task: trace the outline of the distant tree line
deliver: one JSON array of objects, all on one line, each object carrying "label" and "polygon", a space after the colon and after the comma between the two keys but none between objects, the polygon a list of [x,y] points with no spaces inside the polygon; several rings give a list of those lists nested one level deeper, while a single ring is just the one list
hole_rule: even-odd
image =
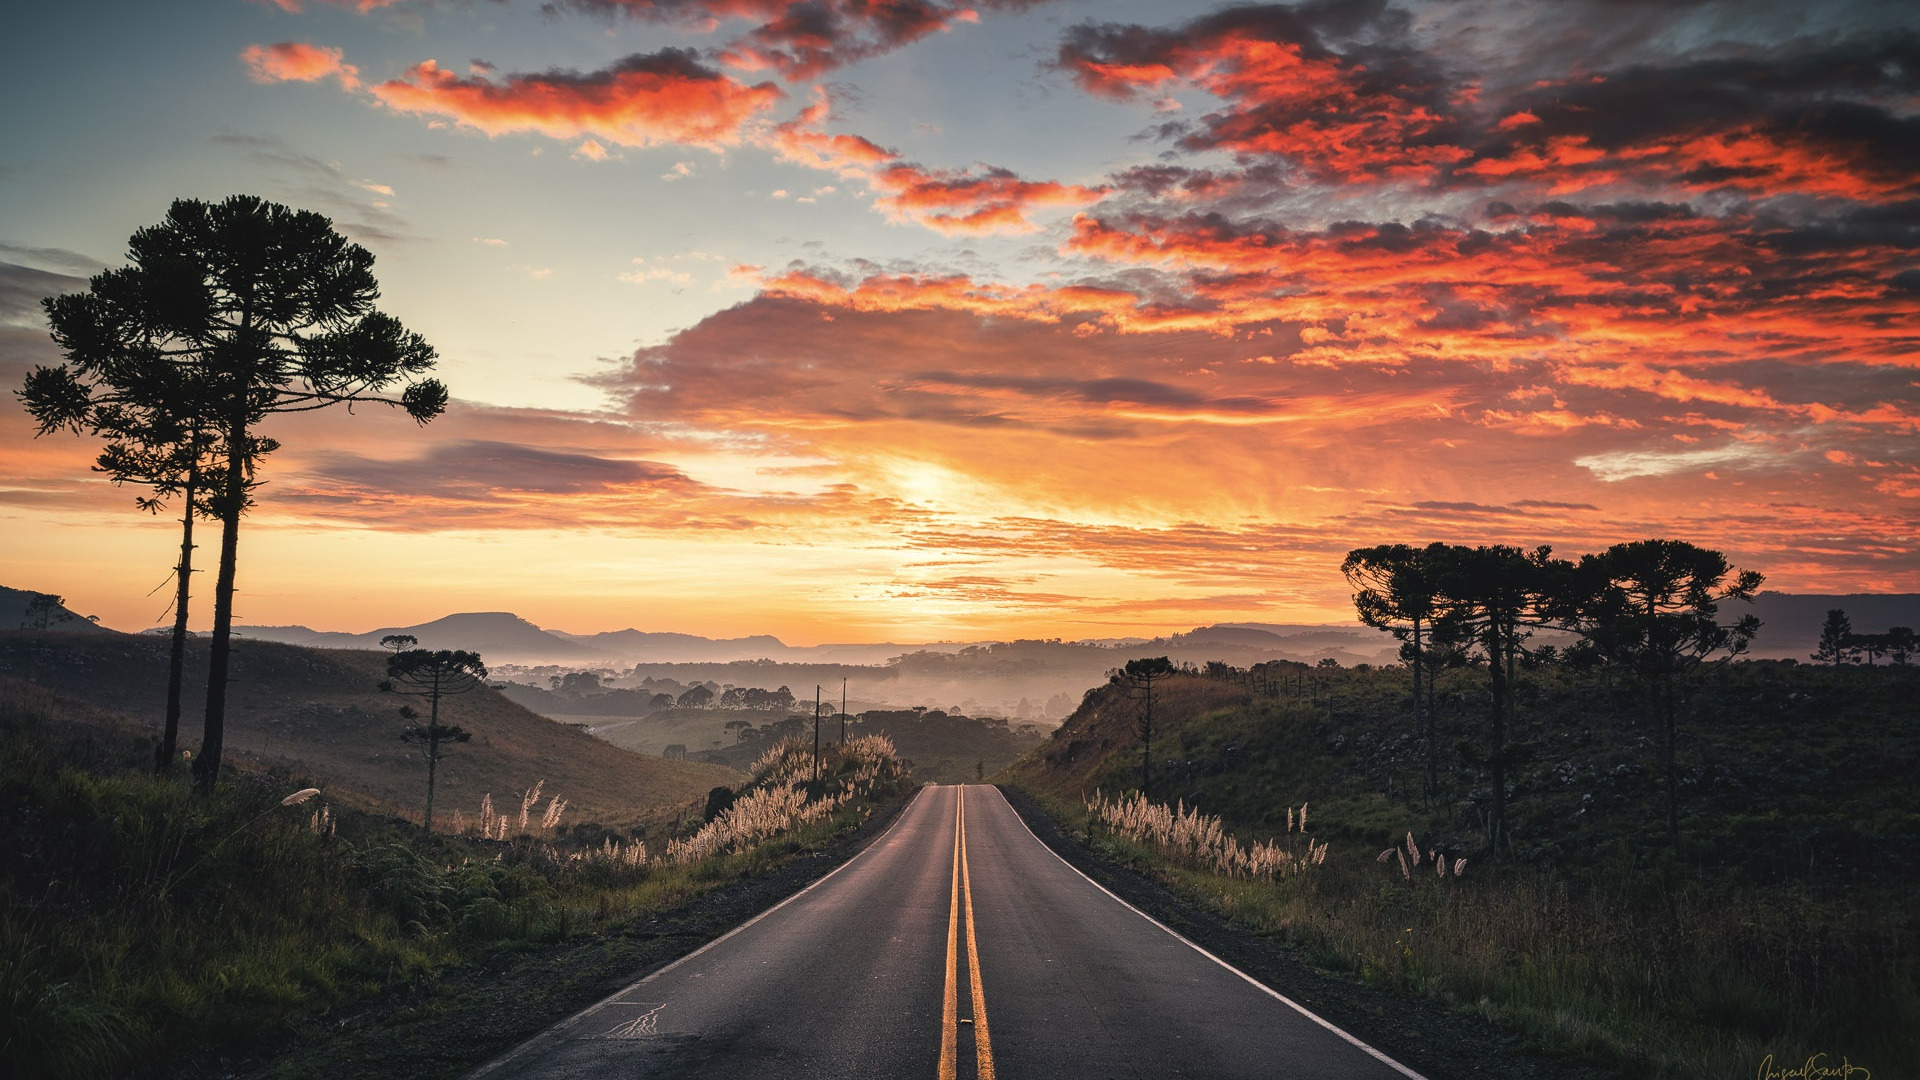
[{"label": "distant tree line", "polygon": [[1856,633],[1844,609],[1832,609],[1827,612],[1815,653],[1810,658],[1816,662],[1835,666],[1865,662],[1869,667],[1883,656],[1896,666],[1909,666],[1915,653],[1916,635],[1911,627],[1895,626],[1883,633]]}]

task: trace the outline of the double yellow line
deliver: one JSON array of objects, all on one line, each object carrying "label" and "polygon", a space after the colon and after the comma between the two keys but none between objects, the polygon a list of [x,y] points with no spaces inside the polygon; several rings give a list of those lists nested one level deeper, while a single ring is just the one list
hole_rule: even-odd
[{"label": "double yellow line", "polygon": [[966,846],[964,785],[957,790],[956,829],[953,856],[953,879],[948,934],[941,1051],[939,1061],[939,1080],[956,1080],[958,1063],[958,946],[961,915],[964,909],[967,963],[971,986],[971,1024],[974,1033],[976,1077],[980,1080],[994,1080],[995,1075],[983,986],[980,973]]}]

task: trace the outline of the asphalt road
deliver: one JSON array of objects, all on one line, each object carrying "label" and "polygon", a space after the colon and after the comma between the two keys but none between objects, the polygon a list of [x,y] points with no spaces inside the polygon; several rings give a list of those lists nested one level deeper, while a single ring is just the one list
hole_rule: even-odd
[{"label": "asphalt road", "polygon": [[926,787],[885,835],[846,865],[741,928],[627,988],[470,1074],[488,1080],[630,1077],[703,1077],[780,1080],[828,1077],[954,1080],[1203,1077],[1285,1077],[1291,1080],[1420,1080],[1417,1076],[1198,949],[1089,881],[1039,842],[992,786]]}]

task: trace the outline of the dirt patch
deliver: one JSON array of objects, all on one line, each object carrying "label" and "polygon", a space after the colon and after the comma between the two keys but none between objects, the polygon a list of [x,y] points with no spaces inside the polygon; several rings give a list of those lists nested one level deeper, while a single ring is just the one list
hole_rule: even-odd
[{"label": "dirt patch", "polygon": [[215,1077],[416,1080],[458,1076],[729,931],[809,885],[859,853],[891,825],[913,792],[884,804],[862,825],[814,850],[797,850],[773,871],[722,885],[674,910],[618,931],[522,952],[493,956],[307,1022],[288,1032],[281,1052],[268,1059],[208,1059],[179,1063],[151,1074],[174,1080],[210,1080]]},{"label": "dirt patch", "polygon": [[1432,1080],[1482,1080],[1489,1077],[1518,1080],[1619,1080],[1624,1074],[1601,1067],[1531,1052],[1520,1037],[1503,1032],[1483,1018],[1460,1013],[1437,1001],[1390,994],[1355,981],[1306,967],[1277,941],[1234,926],[1217,915],[1181,897],[1148,876],[1100,858],[1064,832],[1036,802],[1017,788],[1000,788],[1018,814],[1044,843],[1100,885],[1235,967]]}]

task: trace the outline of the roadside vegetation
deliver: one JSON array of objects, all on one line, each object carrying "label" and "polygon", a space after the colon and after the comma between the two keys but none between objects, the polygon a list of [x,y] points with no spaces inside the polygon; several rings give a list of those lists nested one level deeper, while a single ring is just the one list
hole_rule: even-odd
[{"label": "roadside vegetation", "polygon": [[770,869],[861,821],[907,789],[906,776],[883,739],[825,750],[817,773],[795,774],[792,750],[770,754],[738,790],[724,788],[649,825],[620,829],[562,822],[563,800],[531,783],[495,815],[489,794],[480,822],[490,836],[425,834],[412,822],[335,803],[323,786],[277,770],[243,774],[198,797],[184,776],[154,777],[150,734],[140,724],[17,680],[0,678],[0,919],[0,1074],[54,1078],[137,1075],[147,1063],[258,1054],[284,1043],[294,1025],[386,990],[433,981],[449,969],[609,930],[686,906],[716,887]]},{"label": "roadside vegetation", "polygon": [[[1669,758],[1664,703],[1608,670],[1525,657],[1514,669],[1500,858],[1493,858],[1493,802],[1483,750],[1487,674],[1464,664],[1426,670],[1417,729],[1408,670],[1289,664],[1190,670],[1155,687],[1154,810],[1137,799],[1141,774],[1140,697],[1122,674],[1093,692],[1051,741],[1000,777],[1033,794],[1098,854],[1152,873],[1232,921],[1285,943],[1305,962],[1396,991],[1432,997],[1495,1021],[1541,1047],[1642,1077],[1754,1076],[1770,1054],[1777,1069],[1798,1068],[1815,1054],[1889,1077],[1920,1057],[1920,917],[1910,900],[1920,883],[1920,716],[1912,709],[1915,669],[1760,661],[1698,666],[1676,674],[1671,693],[1680,717]],[[1297,808],[1310,800],[1316,857],[1308,872],[1259,875],[1210,859],[1206,852],[1301,842]],[[1135,824],[1114,820],[1113,803],[1126,802]]]}]

